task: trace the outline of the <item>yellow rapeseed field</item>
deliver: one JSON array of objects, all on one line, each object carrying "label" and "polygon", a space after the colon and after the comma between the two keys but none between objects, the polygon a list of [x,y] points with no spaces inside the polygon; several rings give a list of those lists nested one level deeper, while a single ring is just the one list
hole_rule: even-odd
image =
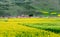
[{"label": "yellow rapeseed field", "polygon": [[[57,19],[47,18],[1,18],[0,21],[0,37],[60,37],[60,34],[57,34],[52,32],[39,29],[26,26],[21,25],[24,23],[42,23],[46,22],[49,23],[49,22],[53,23],[51,22],[56,23],[58,21],[54,21]],[[19,26],[19,24],[20,24],[20,25]]]}]

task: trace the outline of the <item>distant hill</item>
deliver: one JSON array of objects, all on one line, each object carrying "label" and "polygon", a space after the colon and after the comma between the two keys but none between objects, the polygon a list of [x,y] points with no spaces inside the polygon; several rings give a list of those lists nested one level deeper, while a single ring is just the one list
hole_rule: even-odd
[{"label": "distant hill", "polygon": [[[50,12],[55,11],[58,13],[60,13],[60,9],[59,6],[60,8],[59,1],[57,0],[0,0],[0,16],[18,16],[24,14],[22,15],[27,15],[32,14],[36,16],[44,15],[42,14],[44,13],[40,12],[41,10],[46,11],[50,13]],[[48,13],[48,15],[49,15],[49,14]]]}]

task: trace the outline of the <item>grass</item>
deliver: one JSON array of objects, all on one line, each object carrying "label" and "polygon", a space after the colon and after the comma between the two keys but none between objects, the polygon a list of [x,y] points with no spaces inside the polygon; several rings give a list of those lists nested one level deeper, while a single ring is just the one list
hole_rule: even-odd
[{"label": "grass", "polygon": [[0,18],[0,37],[60,37],[60,22],[59,24],[60,20],[59,18],[8,18],[10,19],[4,18]]},{"label": "grass", "polygon": [[47,23],[49,24],[43,23],[45,24],[24,24],[22,25],[30,27],[40,29],[53,32],[56,33],[60,33],[60,25],[56,24],[58,25],[54,24]]}]

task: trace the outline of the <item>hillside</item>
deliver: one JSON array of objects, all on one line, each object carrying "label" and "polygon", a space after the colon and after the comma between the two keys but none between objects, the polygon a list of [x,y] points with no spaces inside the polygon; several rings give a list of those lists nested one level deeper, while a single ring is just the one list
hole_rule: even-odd
[{"label": "hillside", "polygon": [[59,7],[59,1],[57,0],[0,0],[0,16],[14,16],[27,15],[32,14],[36,16],[41,16],[45,15],[44,16],[47,14],[43,15],[45,14],[41,12],[41,10],[44,11],[48,12],[48,15],[52,13],[50,12],[56,12],[56,14],[51,15],[54,16],[58,16],[56,15],[60,13],[60,7],[59,9],[60,5]]}]

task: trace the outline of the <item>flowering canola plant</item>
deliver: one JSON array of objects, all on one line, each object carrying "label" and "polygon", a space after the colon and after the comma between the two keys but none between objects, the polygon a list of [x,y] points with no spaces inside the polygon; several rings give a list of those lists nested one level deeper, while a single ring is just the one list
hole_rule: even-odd
[{"label": "flowering canola plant", "polygon": [[24,23],[42,23],[47,22],[47,23],[51,22],[52,23],[53,22],[54,23],[58,22],[56,21],[57,22],[53,21],[57,19],[54,19],[50,20],[52,19],[42,18],[10,18],[6,19],[8,18],[2,18],[4,19],[0,19],[0,37],[60,37],[60,35],[58,34],[56,34],[52,32],[39,29],[26,26],[22,25]]}]

